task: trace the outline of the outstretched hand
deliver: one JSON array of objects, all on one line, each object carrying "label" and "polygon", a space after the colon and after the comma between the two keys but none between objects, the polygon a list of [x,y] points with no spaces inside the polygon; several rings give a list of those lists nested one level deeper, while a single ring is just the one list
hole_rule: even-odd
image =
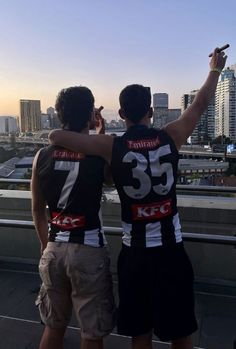
[{"label": "outstretched hand", "polygon": [[223,70],[224,67],[227,59],[227,56],[224,51],[220,52],[219,53],[219,48],[215,48],[215,49],[212,56],[211,60],[209,64],[210,64],[210,68],[211,70],[216,69]]}]

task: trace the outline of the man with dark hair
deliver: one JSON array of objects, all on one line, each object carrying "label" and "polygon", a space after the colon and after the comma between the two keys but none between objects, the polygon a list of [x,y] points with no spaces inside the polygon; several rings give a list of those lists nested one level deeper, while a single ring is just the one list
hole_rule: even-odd
[{"label": "man with dark hair", "polygon": [[[110,333],[114,325],[114,302],[112,290],[112,281],[109,266],[109,258],[106,247],[106,242],[99,216],[100,205],[104,175],[105,160],[96,156],[88,156],[59,147],[50,145],[37,153],[34,160],[31,185],[32,195],[32,212],[36,230],[41,244],[42,255],[39,266],[40,275],[43,282],[36,304],[38,305],[42,321],[46,326],[40,344],[40,349],[62,349],[64,334],[71,316],[71,312],[73,307],[81,328],[81,349],[103,349],[103,337]],[[83,134],[88,134],[94,113],[94,97],[88,88],[80,86],[61,90],[57,98],[56,109],[63,128],[72,131]],[[48,222],[46,205],[48,205],[50,216],[50,229],[48,234]]]},{"label": "man with dark hair", "polygon": [[150,128],[150,119],[152,115],[150,91],[146,87],[139,85],[129,85],[120,93],[120,106],[119,115],[126,121],[127,131],[123,136],[112,138],[107,135],[91,136],[72,134],[61,131],[53,131],[50,136],[51,141],[70,149],[103,156],[111,165],[113,177],[121,202],[121,212],[123,232],[123,245],[118,261],[119,302],[118,317],[118,333],[132,336],[132,349],[152,349],[152,331],[162,340],[172,342],[172,349],[192,349],[191,334],[197,329],[197,325],[194,312],[193,273],[192,267],[183,245],[177,205],[176,192],[177,172],[179,155],[178,151],[185,142],[192,132],[215,92],[219,76],[225,65],[227,57],[216,48],[210,63],[210,71],[206,81],[197,94],[193,102],[176,121],[169,123],[162,129]]},{"label": "man with dark hair", "polygon": [[151,96],[150,89],[147,87],[143,87],[142,85],[134,84],[128,86],[122,90],[119,97],[120,107],[125,113],[126,118],[127,118],[134,123],[137,123],[137,119],[138,120],[142,119],[144,114],[145,115],[150,110],[151,102]]},{"label": "man with dark hair", "polygon": [[70,129],[76,132],[80,132],[85,129],[86,129],[88,125],[88,121],[91,122],[91,118],[94,110],[94,97],[91,91],[86,87],[81,86],[77,87],[71,87],[66,89],[62,89],[58,95],[55,105],[58,117],[62,125],[62,128]]}]

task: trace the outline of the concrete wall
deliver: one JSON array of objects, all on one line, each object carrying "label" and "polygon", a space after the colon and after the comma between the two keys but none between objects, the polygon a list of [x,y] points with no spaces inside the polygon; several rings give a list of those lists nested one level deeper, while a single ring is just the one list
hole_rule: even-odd
[{"label": "concrete wall", "polygon": [[[225,235],[232,235],[236,234],[236,202],[235,198],[187,196],[178,196],[178,206],[184,232],[194,232]],[[224,282],[236,284],[236,249],[231,246],[226,246],[197,243],[184,243],[192,261],[197,279],[216,282]],[[39,245],[36,233],[33,229],[0,228],[0,261],[9,260],[18,262],[37,263],[39,256]],[[30,209],[30,193],[25,191],[8,191],[0,190],[0,218],[7,219],[32,220]],[[118,200],[111,201],[108,199],[102,206],[104,226],[120,227],[120,206]],[[112,260],[112,270],[115,275],[116,270],[116,262],[121,244],[121,237],[119,233],[117,236],[108,236],[109,246],[111,252]]]},{"label": "concrete wall", "polygon": [[[31,229],[11,228],[0,227],[0,260],[24,261],[27,263],[37,263],[41,253],[39,251],[40,247],[35,230]],[[32,221],[31,210],[31,193],[27,191],[9,190],[0,190],[0,218],[2,219],[23,220]]]}]

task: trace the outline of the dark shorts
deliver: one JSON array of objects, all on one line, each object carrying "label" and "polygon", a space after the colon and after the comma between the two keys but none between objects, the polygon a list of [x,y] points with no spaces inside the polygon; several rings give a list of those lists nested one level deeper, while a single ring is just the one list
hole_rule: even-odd
[{"label": "dark shorts", "polygon": [[153,331],[155,335],[164,341],[175,340],[189,335],[197,330],[197,324],[194,311],[194,298],[193,285],[194,277],[191,263],[185,251],[182,242],[173,246],[146,248],[138,248],[123,246],[118,261],[119,296],[120,300],[118,312],[118,333],[123,335],[134,336],[142,335]]}]

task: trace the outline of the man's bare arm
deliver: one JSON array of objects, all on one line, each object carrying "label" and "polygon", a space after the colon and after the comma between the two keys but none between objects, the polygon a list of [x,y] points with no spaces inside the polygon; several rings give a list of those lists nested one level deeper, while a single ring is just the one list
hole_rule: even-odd
[{"label": "man's bare arm", "polygon": [[220,73],[220,71],[224,68],[227,57],[224,54],[224,52],[218,52],[218,47],[214,51],[210,64],[210,68],[211,70],[205,82],[197,94],[192,103],[183,113],[177,120],[170,123],[165,126],[164,130],[172,137],[178,150],[181,146],[186,143],[187,139],[192,133],[197,123],[209,104],[215,93]]},{"label": "man's bare arm", "polygon": [[111,159],[112,150],[113,142],[113,136],[103,134],[99,135],[90,135],[73,132],[65,130],[52,130],[49,135],[49,139],[52,144],[57,145],[70,149],[74,151],[79,152],[90,155],[97,155],[103,157],[110,165]]},{"label": "man's bare arm", "polygon": [[36,166],[39,153],[40,152],[38,152],[35,157],[33,164],[32,173],[31,183],[32,201],[32,215],[36,230],[40,241],[41,247],[41,252],[42,254],[47,245],[48,239],[48,219],[46,207],[46,202],[43,196],[39,186],[38,175],[37,176]]}]

